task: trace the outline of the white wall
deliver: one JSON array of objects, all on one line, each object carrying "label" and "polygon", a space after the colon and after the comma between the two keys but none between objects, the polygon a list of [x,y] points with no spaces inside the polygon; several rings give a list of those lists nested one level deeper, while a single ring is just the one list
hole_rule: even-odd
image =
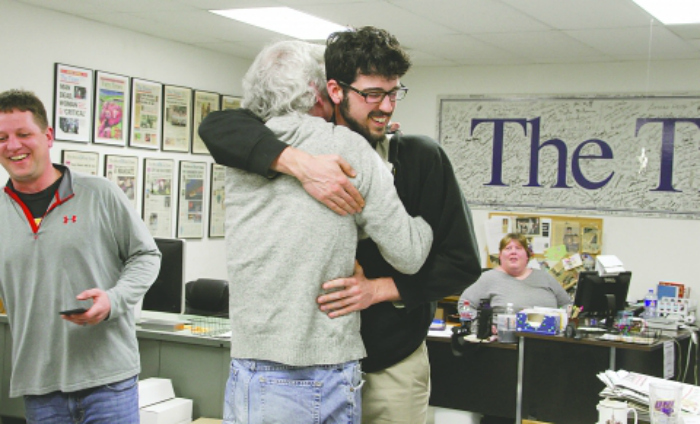
[{"label": "white wall", "polygon": [[[240,94],[240,80],[250,61],[198,49],[5,0],[0,0],[3,19],[0,34],[3,64],[0,68],[0,89],[21,88],[33,90],[45,101],[50,115],[52,111],[54,62],[58,62],[226,94]],[[436,136],[437,95],[472,94],[499,95],[508,94],[645,93],[673,93],[700,92],[700,61],[655,62],[648,70],[646,62],[631,63],[435,68],[415,68],[402,80],[411,88],[408,97],[400,103],[395,118],[406,132]],[[700,220],[680,220],[602,216],[604,220],[604,253],[617,255],[633,273],[632,296],[641,298],[646,289],[660,280],[680,281],[694,286],[693,299],[700,299],[700,283],[693,268],[696,253],[700,247]],[[186,272],[187,281],[198,277],[225,278],[223,241],[205,239],[188,241]],[[142,157],[155,155],[182,160],[212,161],[209,157],[146,151],[134,149],[56,142],[52,159],[59,162],[61,149],[94,149],[103,154],[128,154]],[[473,210],[478,240],[483,252],[484,238],[483,226],[489,211]],[[8,177],[0,169],[0,182]]]},{"label": "white wall", "polygon": [[[437,96],[454,95],[472,95],[499,96],[521,94],[552,94],[679,93],[700,92],[700,60],[653,63],[647,68],[647,62],[588,64],[435,68],[413,68],[402,81],[409,87],[409,94],[399,105],[394,117],[401,124],[404,132],[422,133],[437,137]],[[588,214],[585,216],[598,216],[604,218],[603,254],[616,254],[633,274],[630,298],[641,299],[647,290],[662,280],[683,282],[692,286],[691,297],[697,301],[700,297],[700,280],[693,265],[700,245],[700,220],[643,218]],[[485,239],[484,223],[488,217],[489,210],[473,210],[479,244],[484,253]],[[452,162],[459,162],[460,158],[451,157]],[[470,193],[465,193],[468,201]]]},{"label": "white wall", "polygon": [[[21,88],[33,91],[44,101],[50,118],[53,113],[54,62],[61,63],[198,89],[233,95],[241,95],[240,81],[251,61],[249,61],[148,36],[107,26],[97,23],[7,0],[0,0],[3,22],[0,26],[0,37],[3,41],[0,49],[3,64],[0,68],[0,92],[12,88]],[[223,239],[204,238],[187,240],[185,282],[200,277],[226,278]],[[101,170],[105,154],[116,154],[142,157],[158,157],[211,163],[212,159],[208,156],[171,153],[102,145],[86,145],[78,143],[56,142],[52,150],[52,161],[61,162],[61,149],[100,151]],[[4,184],[8,174],[0,167],[0,181]],[[140,188],[138,196],[140,207],[143,194]],[[206,210],[208,211],[208,191],[205,195]],[[175,202],[172,215],[175,221]],[[205,235],[207,231],[208,219],[205,223]]]}]

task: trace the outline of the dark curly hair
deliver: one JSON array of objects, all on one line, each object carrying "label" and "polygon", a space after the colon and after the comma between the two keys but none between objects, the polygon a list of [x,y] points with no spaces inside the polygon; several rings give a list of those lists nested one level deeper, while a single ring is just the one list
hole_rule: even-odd
[{"label": "dark curly hair", "polygon": [[326,78],[350,84],[355,81],[357,75],[380,76],[390,79],[402,77],[409,69],[411,65],[411,61],[408,55],[403,49],[397,39],[387,31],[370,26],[366,26],[358,29],[332,33],[327,40],[327,47],[325,53]]},{"label": "dark curly hair", "polygon": [[32,113],[35,123],[44,131],[48,126],[48,120],[45,108],[41,101],[33,92],[29,91],[15,89],[11,89],[4,92],[0,93],[0,113],[10,113],[16,110],[23,112],[28,111]]}]

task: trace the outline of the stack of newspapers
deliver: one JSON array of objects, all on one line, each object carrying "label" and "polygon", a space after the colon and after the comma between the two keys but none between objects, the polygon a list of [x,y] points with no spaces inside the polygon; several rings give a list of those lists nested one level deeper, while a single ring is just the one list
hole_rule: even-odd
[{"label": "stack of newspapers", "polygon": [[[636,409],[640,420],[649,422],[649,383],[668,381],[661,378],[653,377],[647,375],[620,370],[616,371],[609,370],[596,375],[606,386],[600,393],[601,397],[627,402],[629,407]],[[688,384],[677,382],[682,388],[682,402],[681,406],[684,424],[700,424],[700,387]]]}]

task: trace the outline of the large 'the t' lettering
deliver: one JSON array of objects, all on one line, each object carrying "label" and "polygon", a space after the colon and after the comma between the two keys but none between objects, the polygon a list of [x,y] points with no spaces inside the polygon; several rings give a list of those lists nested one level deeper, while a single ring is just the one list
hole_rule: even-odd
[{"label": "large 'the t' lettering", "polygon": [[693,123],[700,129],[700,119],[694,118],[637,118],[635,136],[638,136],[640,128],[648,123],[662,123],[662,139],[660,169],[659,186],[655,189],[650,191],[672,191],[681,192],[673,187],[673,166],[674,154],[675,126],[677,122]]}]

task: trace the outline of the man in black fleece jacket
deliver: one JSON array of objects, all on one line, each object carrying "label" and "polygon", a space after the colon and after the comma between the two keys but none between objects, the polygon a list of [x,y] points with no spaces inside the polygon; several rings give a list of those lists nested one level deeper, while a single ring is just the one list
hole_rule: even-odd
[{"label": "man in black fleece jacket", "polygon": [[[438,300],[460,292],[480,276],[481,266],[470,213],[446,153],[434,140],[424,136],[395,134],[387,137],[390,118],[397,102],[408,91],[398,80],[410,68],[410,61],[396,39],[385,31],[368,26],[356,30],[333,34],[329,37],[325,56],[329,95],[334,104],[334,117],[337,124],[347,126],[361,134],[376,148],[393,172],[397,191],[409,214],[423,217],[433,228],[434,240],[430,255],[421,270],[414,275],[402,275],[385,262],[371,239],[360,241],[357,251],[358,265],[354,276],[325,283],[323,288],[338,290],[318,298],[320,306],[331,318],[358,311],[362,314],[362,335],[368,355],[362,363],[366,381],[363,391],[363,423],[425,423],[430,390],[429,365],[425,340]],[[353,212],[362,207],[362,201],[343,172],[352,177],[354,171],[339,157],[312,157],[281,142],[252,114],[245,110],[229,110],[209,114],[199,128],[200,135],[218,163],[273,177],[276,170],[297,177],[309,193],[339,213]]]}]

